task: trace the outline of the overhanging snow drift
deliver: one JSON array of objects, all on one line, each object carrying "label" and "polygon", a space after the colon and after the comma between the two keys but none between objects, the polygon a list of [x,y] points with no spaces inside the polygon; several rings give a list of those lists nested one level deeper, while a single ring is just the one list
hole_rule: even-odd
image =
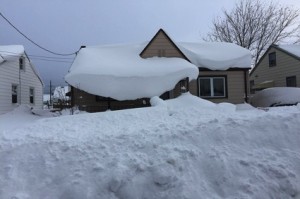
[{"label": "overhanging snow drift", "polygon": [[194,65],[183,59],[179,58],[161,58],[157,57],[144,59],[139,56],[139,53],[142,49],[143,45],[115,45],[113,46],[91,47],[84,48],[80,50],[68,74],[66,75],[65,80],[71,85],[77,88],[92,94],[106,97],[110,97],[119,100],[133,100],[139,98],[158,96],[169,90],[173,89],[177,82],[184,78],[189,77],[190,80],[198,78],[198,68]]}]

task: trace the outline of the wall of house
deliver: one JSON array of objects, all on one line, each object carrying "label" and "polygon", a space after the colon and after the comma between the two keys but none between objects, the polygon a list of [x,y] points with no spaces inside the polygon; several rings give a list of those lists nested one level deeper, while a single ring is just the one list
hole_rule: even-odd
[{"label": "wall of house", "polygon": [[[285,87],[286,85],[286,77],[292,76],[296,76],[297,83],[297,87],[300,87],[300,61],[293,57],[273,47],[272,46],[269,50],[261,60],[255,69],[250,75],[250,81],[253,80],[255,85],[261,83],[265,81],[269,81],[273,80],[274,82],[274,86],[277,87]],[[268,54],[274,52],[276,52],[276,66],[270,67],[269,66],[269,58]]]},{"label": "wall of house", "polygon": [[168,39],[166,35],[161,32],[159,32],[157,36],[152,39],[151,46],[150,44],[141,55],[141,57],[146,58],[157,56],[166,57],[175,57],[184,58],[184,57],[172,42]]},{"label": "wall of house", "polygon": [[[40,80],[35,73],[29,62],[29,61],[26,57],[25,62],[25,71],[19,71],[19,58],[17,57],[13,60],[6,61],[0,64],[0,114],[8,112],[12,110],[20,104],[27,104],[35,108],[42,108],[43,104],[43,98],[42,100],[43,92],[43,86]],[[14,104],[12,102],[12,84],[18,85],[18,103]],[[34,88],[34,104],[30,104],[29,90],[31,87]]]},{"label": "wall of house", "polygon": [[119,110],[128,108],[132,108],[145,107],[149,106],[149,99],[141,99],[133,100],[119,101],[111,99],[100,97],[99,97],[97,102],[96,97],[97,96],[88,93],[79,89],[72,87],[72,105],[74,106],[78,106],[79,109],[83,111],[92,112],[96,112],[105,111],[109,109],[112,110]]},{"label": "wall of house", "polygon": [[[225,98],[203,98],[216,103],[226,102],[235,104],[244,103],[245,101],[245,90],[244,71],[240,70],[241,71],[201,71],[199,72],[199,76],[209,76],[213,77],[218,76],[226,76],[227,78],[227,97]],[[198,81],[194,80],[190,82],[190,93],[194,95],[199,96],[199,92]],[[247,96],[249,92],[248,77],[248,72],[246,72],[246,76],[247,80],[246,79],[247,85]]]}]

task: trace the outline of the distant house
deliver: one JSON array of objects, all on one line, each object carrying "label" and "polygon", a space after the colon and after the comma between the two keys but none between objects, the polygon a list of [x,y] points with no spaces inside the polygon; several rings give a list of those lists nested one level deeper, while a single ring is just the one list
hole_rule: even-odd
[{"label": "distant house", "polygon": [[133,107],[149,106],[149,98],[156,96],[160,96],[164,99],[169,99],[179,96],[181,92],[188,91],[197,96],[216,102],[242,103],[247,100],[248,92],[249,88],[248,83],[248,74],[251,64],[251,56],[249,51],[234,44],[228,43],[195,43],[175,42],[168,36],[164,30],[160,29],[151,40],[150,42],[140,44],[126,45],[94,46],[81,48],[76,57],[65,79],[71,86],[71,95],[72,105],[79,106],[80,109],[90,111],[101,111],[109,109],[119,109]]},{"label": "distant house", "polygon": [[274,87],[300,87],[300,45],[271,45],[259,61],[257,65],[254,67],[250,73],[250,81],[251,93],[255,93],[255,91],[260,90],[267,88]]},{"label": "distant house", "polygon": [[34,67],[28,58],[24,50],[24,47],[20,45],[10,45],[8,46],[0,46],[0,114],[8,112],[12,110],[17,106],[21,104],[26,104],[32,107],[37,108],[42,108],[43,102],[42,95],[43,97],[43,84],[41,80]]}]

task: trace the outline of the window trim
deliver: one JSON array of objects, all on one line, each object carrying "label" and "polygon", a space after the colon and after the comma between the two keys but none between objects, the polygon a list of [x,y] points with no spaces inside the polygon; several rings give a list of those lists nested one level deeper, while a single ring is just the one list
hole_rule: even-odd
[{"label": "window trim", "polygon": [[[11,103],[14,104],[18,104],[19,100],[19,85],[17,84],[12,84],[11,87]],[[16,87],[15,93],[13,87]],[[16,101],[14,100],[14,96],[16,96]]]},{"label": "window trim", "polygon": [[[270,67],[275,67],[277,64],[277,57],[276,52],[272,52],[268,54],[269,66]],[[274,56],[274,60],[272,60],[270,59],[273,54]]]},{"label": "window trim", "polygon": [[[209,99],[223,99],[228,98],[228,88],[227,75],[200,75],[202,76],[198,76],[197,80],[198,90],[198,96],[202,98]],[[212,96],[212,90],[211,92],[211,96],[201,96],[200,93],[201,95],[200,86],[201,88],[200,83],[200,79],[210,79],[211,84],[211,88],[210,89],[214,88],[213,87],[213,79],[215,78],[222,78],[224,83],[224,94],[226,95],[222,96]]]}]

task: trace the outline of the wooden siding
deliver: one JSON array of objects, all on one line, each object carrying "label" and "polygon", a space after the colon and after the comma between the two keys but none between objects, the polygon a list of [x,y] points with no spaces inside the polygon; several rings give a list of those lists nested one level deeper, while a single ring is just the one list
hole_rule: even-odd
[{"label": "wooden siding", "polygon": [[[227,78],[227,97],[225,98],[203,98],[216,103],[226,102],[235,104],[244,103],[245,101],[245,93],[246,95],[245,88],[245,83],[244,79],[245,71],[240,70],[242,71],[200,71],[199,76],[208,76],[212,77],[221,76],[226,76]],[[194,95],[199,96],[199,92],[198,81],[194,80],[190,82],[190,93]],[[246,78],[248,78],[248,72],[246,72]],[[247,94],[249,93],[249,89],[247,89]],[[248,82],[248,79],[246,79],[246,82]],[[247,87],[249,88],[248,84]]]},{"label": "wooden siding", "polygon": [[[41,82],[33,70],[28,59],[25,57],[25,71],[19,71],[19,58],[16,59],[4,62],[0,64],[0,114],[8,112],[12,110],[20,104],[27,104],[35,108],[42,108],[43,104],[43,98],[42,100],[43,92],[43,87]],[[18,104],[12,104],[12,84],[18,85]],[[34,88],[34,104],[31,104],[29,98],[29,92],[30,88]]]},{"label": "wooden siding", "polygon": [[100,97],[99,101],[96,101],[96,96],[88,93],[79,89],[72,87],[72,105],[74,106],[78,106],[79,109],[84,111],[91,112],[97,112],[109,110],[119,110],[123,109],[134,108],[145,107],[150,106],[149,99],[146,98],[142,99],[133,100],[117,101],[117,100]]},{"label": "wooden siding", "polygon": [[[163,31],[159,31],[155,37],[151,40],[151,42],[144,50],[141,54],[142,59],[143,58],[147,58],[156,56],[169,57],[176,57],[183,58],[185,59],[184,55],[181,52],[168,37]],[[160,53],[161,51],[161,55]]]},{"label": "wooden siding", "polygon": [[[297,83],[297,87],[300,87],[300,61],[294,57],[289,55],[274,47],[271,47],[266,53],[265,55],[256,67],[254,71],[250,74],[250,81],[254,79],[254,85],[256,85],[263,82],[273,80],[274,82],[274,86],[277,87],[285,87],[286,85],[286,77],[295,76],[296,76]],[[274,52],[276,52],[276,65],[277,66],[269,67],[269,58],[268,54]]]}]

